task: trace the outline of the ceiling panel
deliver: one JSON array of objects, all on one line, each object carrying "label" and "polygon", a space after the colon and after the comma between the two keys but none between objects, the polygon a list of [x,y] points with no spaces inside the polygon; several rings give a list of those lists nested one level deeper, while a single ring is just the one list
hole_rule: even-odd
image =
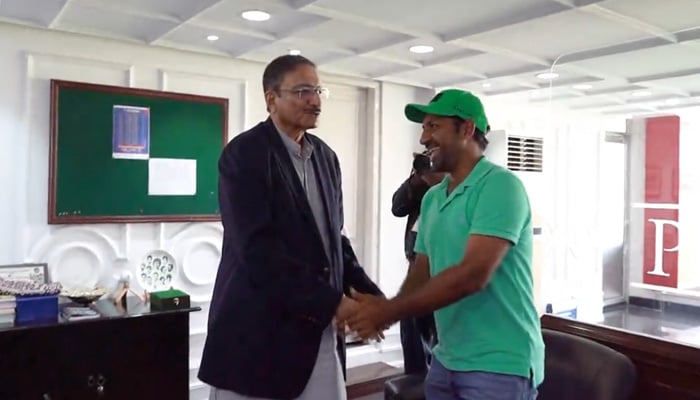
[{"label": "ceiling panel", "polygon": [[506,95],[497,95],[485,93],[484,96],[484,102],[488,105],[489,98],[496,99],[500,100],[503,99],[517,103],[519,102],[526,103],[533,101],[537,101],[545,98],[546,94],[542,91],[534,90],[529,91],[517,92],[512,94]]},{"label": "ceiling panel", "polygon": [[[256,30],[275,35],[285,35],[301,29],[308,29],[326,21],[327,18],[301,12],[290,7],[286,2],[273,0],[263,2],[256,0],[238,0],[234,1],[225,1],[217,6],[207,10],[197,17],[196,22],[205,24],[210,22],[234,28]],[[257,9],[267,12],[271,15],[268,21],[257,22],[245,20],[241,16],[242,11]]]},{"label": "ceiling panel", "polygon": [[[494,31],[473,36],[468,39],[477,42],[522,52],[532,55],[552,60],[563,54],[595,48],[615,43],[619,43],[649,36],[638,31],[582,11],[573,10],[552,15],[533,21],[518,24]],[[585,27],[585,35],[580,31],[575,31],[581,27]]]},{"label": "ceiling panel", "polygon": [[[199,0],[195,1],[189,0],[120,0],[113,3],[123,10],[132,10],[153,15],[161,15],[171,17],[182,20],[188,18],[192,15],[200,11],[219,4],[221,0]],[[74,3],[89,6],[101,5],[106,0],[70,0]]]},{"label": "ceiling panel", "polygon": [[268,45],[254,49],[245,54],[245,58],[264,62],[268,62],[277,57],[288,53],[292,50],[299,50],[303,56],[305,56],[318,65],[322,64],[324,60],[334,59],[345,55],[334,51],[330,48],[312,42],[296,43],[291,39],[283,42],[274,42]]},{"label": "ceiling panel", "polygon": [[[242,54],[272,43],[268,40],[222,31],[218,31],[211,29],[202,28],[191,25],[185,25],[168,35],[167,40],[168,41],[189,46],[212,49],[231,54]],[[212,33],[220,37],[218,41],[209,41],[205,38]]]},{"label": "ceiling panel", "polygon": [[442,69],[439,67],[426,67],[424,68],[411,70],[394,74],[391,76],[408,80],[425,82],[431,85],[441,85],[445,82],[457,81],[462,80],[473,79],[469,76],[455,71]]},{"label": "ceiling panel", "polygon": [[561,9],[565,7],[550,0],[501,0],[494,2],[481,2],[477,8],[474,2],[449,0],[433,0],[429,2],[422,0],[404,0],[399,2],[382,0],[320,0],[315,3],[321,7],[326,7],[377,21],[382,21],[388,24],[400,24],[417,30],[431,32],[439,34],[448,34],[452,32],[473,29],[481,30],[513,15],[528,15],[530,9],[544,7]]},{"label": "ceiling panel", "polygon": [[566,105],[574,109],[581,108],[593,108],[606,107],[617,106],[621,103],[616,102],[611,99],[604,96],[599,96],[591,97],[585,96],[581,96],[563,100]]},{"label": "ceiling panel", "polygon": [[2,0],[0,3],[0,16],[7,17],[13,19],[26,21],[33,24],[44,26],[48,26],[54,18],[63,7],[67,0],[42,0],[41,7],[37,7],[37,3],[26,0]]},{"label": "ceiling panel", "polygon": [[515,91],[523,89],[511,80],[505,79],[495,79],[485,82],[477,82],[454,85],[453,86],[476,92],[494,92]]},{"label": "ceiling panel", "polygon": [[608,0],[600,4],[602,6],[616,12],[662,28],[668,31],[677,31],[700,26],[700,1],[694,0]]},{"label": "ceiling panel", "polygon": [[163,33],[177,26],[176,22],[160,19],[156,19],[138,15],[115,12],[110,12],[92,5],[85,5],[77,3],[68,5],[62,15],[57,27],[113,35],[123,38],[130,38],[141,41],[148,42],[158,37]]},{"label": "ceiling panel", "polygon": [[[429,64],[443,60],[452,60],[464,58],[480,54],[479,52],[439,41],[434,39],[420,39],[416,38],[408,41],[399,43],[370,53],[380,55],[384,57],[389,57],[409,61],[414,61]],[[419,54],[410,52],[410,47],[418,45],[428,45],[434,48],[434,52]]]},{"label": "ceiling panel", "polygon": [[654,81],[655,84],[671,87],[690,92],[700,92],[700,74],[695,74],[687,76],[665,79]]},{"label": "ceiling panel", "polygon": [[485,74],[491,76],[496,76],[508,71],[517,71],[537,67],[530,63],[522,61],[514,60],[512,58],[495,54],[487,54],[478,55],[460,60],[449,62],[448,65],[458,68],[463,68]]},{"label": "ceiling panel", "polygon": [[392,62],[385,60],[379,60],[364,56],[356,56],[358,57],[346,58],[324,64],[324,66],[332,69],[347,70],[354,71],[362,75],[371,76],[383,75],[387,71],[399,70],[406,67],[401,64]]},{"label": "ceiling panel", "polygon": [[374,27],[367,27],[350,22],[334,20],[296,34],[293,36],[317,41],[332,46],[358,51],[365,51],[395,43],[413,39],[409,36]]},{"label": "ceiling panel", "polygon": [[688,69],[700,66],[700,51],[695,51],[681,44],[674,45],[662,46],[639,51],[609,56],[583,61],[578,61],[571,64],[611,74],[630,77],[659,74],[668,71]]},{"label": "ceiling panel", "polygon": [[[482,3],[437,0],[431,3],[423,0],[188,0],[0,0],[0,21],[43,26],[56,22],[52,29],[141,41],[157,45],[266,62],[295,48],[316,62],[324,71],[431,87],[456,86],[517,101],[538,102],[549,101],[547,81],[536,78],[536,73],[548,71],[548,65],[561,55],[572,54],[583,60],[557,65],[554,70],[561,76],[553,82],[552,99],[554,103],[572,106],[625,101],[651,105],[673,98],[700,94],[700,41],[693,42],[700,33],[700,0],[607,0],[597,1],[547,0],[501,0]],[[271,20],[263,22],[245,21],[239,14],[248,9],[259,9],[271,13]],[[685,30],[676,37],[683,43],[664,45],[664,32]],[[435,51],[427,54],[409,53],[410,45],[432,45]],[[591,83],[589,90],[573,90],[573,83]],[[631,93],[645,89],[651,93],[648,98],[634,97]],[[205,39],[213,33],[220,39],[212,42]],[[622,44],[640,39],[631,46]]]}]

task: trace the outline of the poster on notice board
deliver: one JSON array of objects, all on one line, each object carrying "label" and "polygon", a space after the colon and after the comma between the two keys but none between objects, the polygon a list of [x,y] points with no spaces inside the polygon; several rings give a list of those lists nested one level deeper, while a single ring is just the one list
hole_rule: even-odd
[{"label": "poster on notice board", "polygon": [[116,159],[128,159],[145,160],[149,159],[150,153],[150,108],[120,105],[113,106],[113,141],[112,156]]}]

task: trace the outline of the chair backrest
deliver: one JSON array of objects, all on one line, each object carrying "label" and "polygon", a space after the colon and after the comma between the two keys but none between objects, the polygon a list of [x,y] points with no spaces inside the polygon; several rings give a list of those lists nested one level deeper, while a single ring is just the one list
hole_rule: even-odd
[{"label": "chair backrest", "polygon": [[573,335],[546,329],[542,329],[543,337],[546,346],[545,361],[545,379],[539,389],[538,400],[626,400],[631,398],[636,384],[636,368],[630,359],[621,353],[594,341]]}]

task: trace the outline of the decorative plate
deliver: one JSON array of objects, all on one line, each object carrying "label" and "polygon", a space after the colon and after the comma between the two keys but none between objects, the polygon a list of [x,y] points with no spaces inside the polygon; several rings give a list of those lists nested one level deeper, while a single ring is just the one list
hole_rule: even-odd
[{"label": "decorative plate", "polygon": [[98,287],[93,289],[81,290],[63,290],[60,295],[67,297],[76,303],[83,305],[88,305],[105,295],[108,291],[106,288]]},{"label": "decorative plate", "polygon": [[144,289],[150,292],[168,289],[171,287],[177,274],[177,266],[174,257],[168,252],[161,250],[153,250],[146,255],[139,266],[137,273],[137,278]]}]

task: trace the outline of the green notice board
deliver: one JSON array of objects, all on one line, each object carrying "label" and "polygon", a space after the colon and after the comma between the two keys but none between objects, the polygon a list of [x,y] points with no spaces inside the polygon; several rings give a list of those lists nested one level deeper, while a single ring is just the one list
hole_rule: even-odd
[{"label": "green notice board", "polygon": [[51,128],[49,174],[49,205],[48,220],[49,224],[86,223],[206,221],[220,220],[218,201],[218,159],[227,139],[228,99],[65,81],[51,80]]}]

